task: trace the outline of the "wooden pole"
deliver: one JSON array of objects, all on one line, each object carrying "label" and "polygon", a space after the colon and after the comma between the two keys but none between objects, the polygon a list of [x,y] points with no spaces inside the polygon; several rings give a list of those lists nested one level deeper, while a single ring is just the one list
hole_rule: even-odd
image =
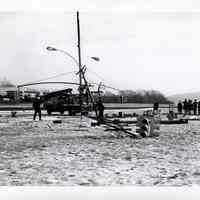
[{"label": "wooden pole", "polygon": [[82,66],[81,61],[81,48],[80,44],[81,46],[80,37],[80,24],[79,17],[79,13],[77,10],[77,29],[78,43],[77,48],[78,46],[78,53],[79,69],[79,82],[80,86],[78,87],[80,87],[79,92],[79,96],[80,108],[81,114],[82,112],[82,103],[83,105],[82,98],[82,74],[81,70]]}]

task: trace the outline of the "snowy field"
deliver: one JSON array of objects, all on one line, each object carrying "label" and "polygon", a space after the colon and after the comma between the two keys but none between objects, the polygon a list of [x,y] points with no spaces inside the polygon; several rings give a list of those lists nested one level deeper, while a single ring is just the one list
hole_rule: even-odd
[{"label": "snowy field", "polygon": [[[11,185],[20,185],[39,186],[43,185],[66,186],[117,186],[121,185],[148,186],[167,186],[200,185],[200,121],[192,121],[188,124],[180,125],[161,125],[161,135],[155,138],[133,139],[127,137],[119,138],[117,132],[104,131],[105,127],[90,127],[91,120],[87,118],[72,117],[66,116],[43,116],[43,121],[33,121],[31,111],[17,113],[17,117],[12,118],[9,112],[1,112],[0,123],[0,186]],[[56,119],[61,119],[63,123],[57,124],[52,122]]]}]

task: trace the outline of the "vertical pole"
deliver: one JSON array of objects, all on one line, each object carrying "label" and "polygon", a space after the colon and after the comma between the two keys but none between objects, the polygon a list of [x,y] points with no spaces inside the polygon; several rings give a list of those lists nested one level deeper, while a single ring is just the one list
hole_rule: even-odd
[{"label": "vertical pole", "polygon": [[83,104],[82,99],[82,77],[81,66],[82,68],[81,59],[81,54],[80,39],[80,28],[79,17],[79,13],[77,10],[77,26],[78,42],[78,46],[77,44],[78,49],[78,53],[79,69],[79,80],[80,88],[79,93],[80,109],[82,113],[82,102]]}]

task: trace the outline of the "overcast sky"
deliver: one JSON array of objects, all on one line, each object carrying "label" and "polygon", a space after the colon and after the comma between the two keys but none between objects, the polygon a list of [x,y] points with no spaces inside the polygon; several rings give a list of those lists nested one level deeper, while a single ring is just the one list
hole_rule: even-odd
[{"label": "overcast sky", "polygon": [[[198,12],[196,1],[190,1],[194,4],[187,4],[186,1],[173,1],[173,4],[161,3],[151,0],[152,4],[147,3],[147,1],[105,1],[93,1],[87,0],[80,14],[82,51],[82,56],[83,64],[86,64],[88,68],[88,76],[91,81],[99,82],[102,81],[106,84],[119,89],[155,89],[160,91],[167,95],[178,93],[200,91],[200,27],[200,12]],[[51,10],[51,12],[37,11],[31,11],[27,10],[23,12],[11,9],[13,11],[1,11],[0,16],[0,25],[1,29],[0,34],[0,50],[1,60],[0,65],[1,73],[0,78],[6,78],[17,84],[34,81],[46,78],[62,73],[77,70],[77,67],[73,60],[59,52],[50,52],[46,50],[46,46],[52,46],[66,51],[77,58],[77,53],[76,12],[64,11]],[[72,74],[53,79],[51,81],[78,81],[77,77]],[[98,56],[101,62],[96,62],[90,59],[89,56]],[[49,3],[50,7],[54,5]]]}]

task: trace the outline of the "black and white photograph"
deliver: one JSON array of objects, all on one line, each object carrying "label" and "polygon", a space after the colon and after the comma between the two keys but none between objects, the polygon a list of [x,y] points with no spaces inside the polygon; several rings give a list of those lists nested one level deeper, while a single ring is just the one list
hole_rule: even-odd
[{"label": "black and white photograph", "polygon": [[53,186],[57,187],[64,186],[92,187],[101,186],[108,188],[112,186],[150,187],[157,188],[162,186],[169,187],[183,187],[200,186],[200,88],[199,84],[200,66],[200,12],[194,0],[192,5],[186,1],[170,1],[164,4],[156,0],[148,1],[94,1],[86,0],[85,9],[59,10],[29,10],[21,9],[0,11],[0,117],[0,186]]}]

